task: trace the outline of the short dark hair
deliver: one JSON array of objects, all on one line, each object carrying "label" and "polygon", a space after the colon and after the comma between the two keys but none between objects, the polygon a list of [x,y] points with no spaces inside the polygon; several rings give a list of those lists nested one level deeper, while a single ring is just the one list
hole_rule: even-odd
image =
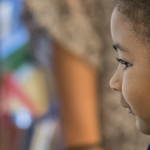
[{"label": "short dark hair", "polygon": [[134,29],[136,33],[141,35],[143,39],[149,42],[150,44],[150,0],[115,0],[115,4],[118,11],[126,16],[133,24]]}]

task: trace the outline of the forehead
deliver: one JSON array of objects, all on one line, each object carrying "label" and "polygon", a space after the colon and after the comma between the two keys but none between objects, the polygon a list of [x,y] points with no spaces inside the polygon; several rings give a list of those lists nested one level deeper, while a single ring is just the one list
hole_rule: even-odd
[{"label": "forehead", "polygon": [[115,40],[123,38],[126,39],[127,36],[128,38],[131,37],[133,38],[135,35],[133,28],[133,24],[128,20],[126,16],[122,14],[116,9],[115,8],[112,14],[111,21],[111,29],[112,37],[116,37],[112,39],[116,39]]},{"label": "forehead", "polygon": [[113,41],[115,45],[120,45],[120,46],[125,48],[123,49],[129,50],[134,49],[136,45],[137,47],[142,46],[142,42],[136,33],[135,34],[133,23],[131,23],[127,17],[119,12],[117,9],[114,9],[113,14],[112,12],[111,23],[111,32]]}]

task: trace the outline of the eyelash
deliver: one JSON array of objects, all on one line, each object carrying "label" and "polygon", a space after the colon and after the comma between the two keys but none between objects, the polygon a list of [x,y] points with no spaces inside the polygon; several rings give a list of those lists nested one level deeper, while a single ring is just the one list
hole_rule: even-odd
[{"label": "eyelash", "polygon": [[118,58],[116,58],[118,62],[124,65],[125,65],[124,71],[125,70],[129,67],[133,65],[132,64],[128,62]]}]

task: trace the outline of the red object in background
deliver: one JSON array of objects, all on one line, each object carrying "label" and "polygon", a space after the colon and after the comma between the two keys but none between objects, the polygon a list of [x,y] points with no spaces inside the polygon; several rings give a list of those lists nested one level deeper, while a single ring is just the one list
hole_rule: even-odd
[{"label": "red object in background", "polygon": [[1,94],[1,113],[3,114],[7,114],[11,113],[9,111],[8,101],[11,100],[8,98],[13,96],[17,97],[17,100],[21,102],[23,106],[28,108],[31,112],[33,116],[37,116],[41,113],[37,111],[39,111],[34,104],[33,104],[31,99],[26,95],[24,93],[19,86],[19,85],[16,84],[13,80],[11,76],[6,76],[8,77],[3,77],[2,91]]},{"label": "red object in background", "polygon": [[13,123],[9,116],[5,114],[6,115],[2,115],[1,113],[0,120],[0,150],[17,150],[13,148],[16,146],[15,145],[15,138],[17,134],[17,128]]},{"label": "red object in background", "polygon": [[15,125],[10,117],[11,116],[9,116],[5,114],[6,115],[0,115],[0,150],[22,150],[26,143],[25,144],[26,136],[26,130],[22,130],[16,127],[16,125]]},{"label": "red object in background", "polygon": [[23,145],[26,143],[24,141],[26,137],[26,130],[22,130],[17,127],[14,122],[12,118],[11,119],[12,115],[9,111],[9,107],[8,105],[9,99],[8,97],[13,95],[14,94],[18,96],[19,97],[18,100],[22,100],[23,104],[31,108],[32,107],[32,103],[23,95],[19,89],[19,87],[12,82],[11,77],[7,76],[8,77],[3,78],[2,87],[1,85],[0,100],[0,150],[21,150]]}]

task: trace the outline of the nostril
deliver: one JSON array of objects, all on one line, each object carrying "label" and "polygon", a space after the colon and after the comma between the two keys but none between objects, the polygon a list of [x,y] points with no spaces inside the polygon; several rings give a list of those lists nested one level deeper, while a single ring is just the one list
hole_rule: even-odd
[{"label": "nostril", "polygon": [[117,91],[117,90],[114,85],[115,85],[114,82],[113,77],[110,81],[110,88],[115,91]]},{"label": "nostril", "polygon": [[113,88],[114,91],[119,91],[115,88]]},{"label": "nostril", "polygon": [[119,69],[121,67],[118,67],[117,71],[115,73],[111,79],[110,81],[110,85],[111,89],[117,92],[121,92],[122,90],[122,85],[123,77],[122,79],[123,76],[122,71],[123,70]]},{"label": "nostril", "polygon": [[122,88],[122,79],[119,73],[118,72],[117,70],[116,72],[111,79],[109,84],[110,84],[111,89],[117,92],[120,92]]}]

